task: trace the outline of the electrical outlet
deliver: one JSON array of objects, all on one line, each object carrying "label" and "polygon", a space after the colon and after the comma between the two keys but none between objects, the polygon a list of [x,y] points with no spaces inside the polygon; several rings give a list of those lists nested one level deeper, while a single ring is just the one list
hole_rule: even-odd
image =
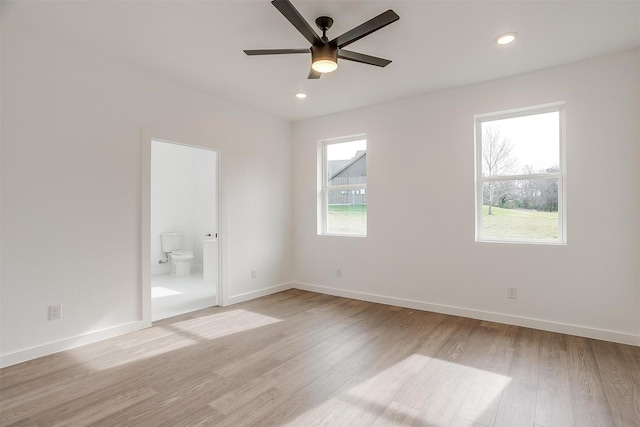
[{"label": "electrical outlet", "polygon": [[257,271],[254,269],[252,270],[251,271],[251,279],[256,279],[257,275]]},{"label": "electrical outlet", "polygon": [[341,268],[338,268],[336,271],[336,277],[341,278],[342,276],[342,272]]},{"label": "electrical outlet", "polygon": [[57,320],[61,318],[61,306],[60,304],[56,304],[48,307],[48,319],[51,320]]},{"label": "electrical outlet", "polygon": [[516,299],[517,295],[517,288],[513,287],[508,287],[507,290],[507,297],[510,299]]}]

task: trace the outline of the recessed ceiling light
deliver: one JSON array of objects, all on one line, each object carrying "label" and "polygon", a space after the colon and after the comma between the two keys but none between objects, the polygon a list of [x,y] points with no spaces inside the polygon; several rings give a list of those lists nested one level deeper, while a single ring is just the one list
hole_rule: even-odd
[{"label": "recessed ceiling light", "polygon": [[307,94],[303,93],[297,93],[295,96],[300,99],[303,99],[307,97]]},{"label": "recessed ceiling light", "polygon": [[518,33],[514,32],[506,32],[508,33],[503,33],[497,36],[494,40],[498,45],[505,45],[511,43],[518,37]]}]

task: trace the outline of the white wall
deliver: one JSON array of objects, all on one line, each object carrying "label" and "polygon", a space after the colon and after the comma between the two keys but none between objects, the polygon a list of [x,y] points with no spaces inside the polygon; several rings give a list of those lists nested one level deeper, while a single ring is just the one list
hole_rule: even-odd
[{"label": "white wall", "polygon": [[[141,326],[141,280],[142,128],[174,135],[186,135],[211,142],[211,148],[222,150],[222,228],[227,250],[223,259],[223,272],[231,300],[245,298],[288,286],[291,278],[291,174],[290,123],[217,98],[110,59],[101,54],[42,38],[12,26],[10,19],[2,19],[2,168],[2,253],[0,354],[5,365]],[[56,303],[62,304],[62,320],[47,321],[47,306]],[[258,279],[250,279],[250,269],[258,269]]]},{"label": "white wall", "polygon": [[[640,168],[638,120],[640,116],[640,54],[637,50],[510,78],[445,91],[293,124],[294,196],[294,278],[302,288],[566,332],[640,344],[640,288],[638,266]],[[473,115],[549,103],[566,101],[568,236],[567,246],[516,245],[474,242],[474,176]],[[368,238],[318,236],[316,232],[316,145],[318,140],[362,133],[367,133],[368,189]],[[518,300],[506,299],[506,286],[517,286]],[[342,267],[342,278],[334,277],[337,268]]]},{"label": "white wall", "polygon": [[183,232],[183,250],[191,250],[194,254],[192,268],[202,270],[203,240],[206,234],[214,235],[217,231],[216,206],[216,161],[217,153],[213,151],[164,142],[153,141],[151,151],[151,212],[150,235],[150,271],[152,275],[167,274],[172,271],[171,263],[158,264],[158,261],[167,259],[162,251],[160,234],[164,232]]},{"label": "white wall", "polygon": [[[639,227],[640,153],[638,140],[640,53],[635,51],[497,81],[446,91],[294,124],[292,151],[288,123],[82,49],[24,32],[3,17],[1,77],[1,236],[0,364],[9,364],[140,326],[142,165],[141,128],[210,141],[210,148],[222,150],[222,236],[227,242],[222,266],[232,302],[287,287],[293,275],[301,287],[467,315],[640,343]],[[568,246],[503,245],[474,242],[473,169],[473,114],[566,100],[567,114]],[[316,140],[360,133],[368,134],[368,238],[321,237],[316,235]],[[47,305],[62,303],[62,320],[46,321]],[[516,282],[519,300],[506,300],[505,287]],[[342,267],[342,279],[334,277],[336,266]],[[258,279],[250,280],[250,269],[258,270]]]}]

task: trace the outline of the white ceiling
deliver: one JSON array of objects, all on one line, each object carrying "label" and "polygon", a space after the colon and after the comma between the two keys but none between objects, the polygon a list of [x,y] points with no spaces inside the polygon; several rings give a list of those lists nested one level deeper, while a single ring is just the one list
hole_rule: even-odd
[{"label": "white ceiling", "polygon": [[[294,5],[313,27],[315,18],[323,14],[334,18],[334,25],[327,36],[331,39],[390,8],[400,16],[400,20],[350,45],[347,49],[393,60],[387,68],[381,68],[340,60],[338,70],[317,80],[307,80],[311,55],[246,56],[242,49],[285,48],[307,48],[308,43],[268,0],[150,1],[131,0],[127,1],[3,1],[3,25],[22,28],[84,47],[187,84],[192,87],[292,120],[315,117],[452,87],[490,80],[572,62],[640,46],[640,1],[399,1],[395,0],[341,1],[291,0]],[[493,43],[494,36],[504,31],[516,31],[521,35],[511,46],[498,46]],[[299,91],[307,92],[308,98],[300,101],[293,95]]]}]

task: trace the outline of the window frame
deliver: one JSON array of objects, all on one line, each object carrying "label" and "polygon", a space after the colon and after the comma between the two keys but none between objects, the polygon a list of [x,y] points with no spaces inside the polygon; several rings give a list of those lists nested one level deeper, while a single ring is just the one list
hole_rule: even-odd
[{"label": "window frame", "polygon": [[[348,191],[357,190],[364,190],[367,194],[367,184],[329,185],[328,180],[328,170],[327,147],[331,145],[363,140],[367,141],[367,155],[368,153],[368,140],[366,134],[358,134],[349,136],[322,140],[318,141],[318,206],[318,227],[317,234],[325,236],[356,237],[367,237],[368,231],[368,221],[364,234],[346,233],[337,233],[329,232],[327,228],[328,212],[328,195],[330,190]],[[367,219],[368,217],[368,201],[367,203]]]},{"label": "window frame", "polygon": [[[566,175],[565,150],[566,145],[565,128],[565,102],[552,103],[497,112],[474,115],[475,203],[475,242],[553,245],[567,245]],[[559,116],[559,171],[546,173],[506,175],[487,177],[482,177],[482,123],[499,120],[543,114],[557,112]],[[485,182],[495,182],[533,180],[541,179],[558,179],[558,239],[496,238],[483,236],[483,186]]]}]

